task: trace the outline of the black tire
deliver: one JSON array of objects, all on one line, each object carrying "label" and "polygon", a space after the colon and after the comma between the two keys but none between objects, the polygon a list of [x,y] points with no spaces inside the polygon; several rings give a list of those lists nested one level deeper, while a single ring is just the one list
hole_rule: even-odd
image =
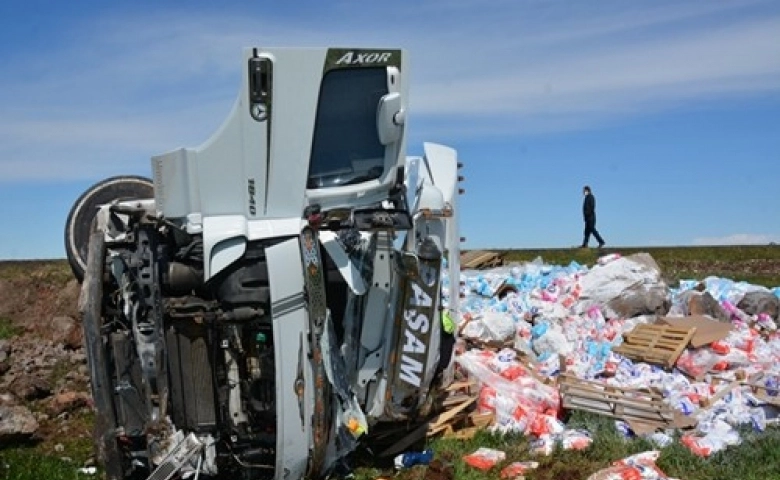
[{"label": "black tire", "polygon": [[64,236],[66,255],[74,275],[79,282],[83,281],[86,267],[89,238],[93,228],[92,224],[99,206],[117,200],[154,198],[153,180],[139,176],[114,176],[98,182],[85,191],[75,202],[68,215],[65,227]]}]

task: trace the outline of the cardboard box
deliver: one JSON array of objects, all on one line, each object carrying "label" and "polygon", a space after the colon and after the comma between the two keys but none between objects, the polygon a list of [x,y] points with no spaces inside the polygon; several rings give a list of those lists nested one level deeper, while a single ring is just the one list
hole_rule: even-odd
[{"label": "cardboard box", "polygon": [[731,323],[717,321],[707,316],[689,316],[685,317],[662,317],[657,321],[659,323],[681,328],[695,328],[696,330],[689,343],[694,348],[698,348],[723,339],[727,337],[732,329]]}]

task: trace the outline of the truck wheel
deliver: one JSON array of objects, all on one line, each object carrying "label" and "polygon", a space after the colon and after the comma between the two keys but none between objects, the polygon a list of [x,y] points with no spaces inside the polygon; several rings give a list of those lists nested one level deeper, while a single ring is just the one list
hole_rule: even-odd
[{"label": "truck wheel", "polygon": [[85,191],[76,201],[70,211],[66,223],[64,235],[66,255],[74,275],[79,282],[83,281],[87,260],[89,238],[92,231],[92,223],[99,206],[117,200],[153,198],[154,194],[153,183],[150,179],[138,176],[118,176],[105,179],[95,184]]}]

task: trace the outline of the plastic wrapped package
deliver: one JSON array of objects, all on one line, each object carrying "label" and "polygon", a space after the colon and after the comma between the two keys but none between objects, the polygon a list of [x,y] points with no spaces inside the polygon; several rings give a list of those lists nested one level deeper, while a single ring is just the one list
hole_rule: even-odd
[{"label": "plastic wrapped package", "polygon": [[720,437],[712,435],[698,436],[692,434],[684,435],[681,439],[681,443],[687,447],[693,454],[703,457],[708,457],[713,454],[726,449],[730,445],[736,445],[740,443],[738,434],[734,432],[727,437]]},{"label": "plastic wrapped package", "polygon": [[[674,438],[669,433],[656,431],[654,432],[645,433],[639,436],[649,441],[659,448],[664,448],[674,443]],[[628,423],[616,419],[615,424],[616,429],[624,438],[629,439],[637,436]]]},{"label": "plastic wrapped package", "polygon": [[551,411],[557,411],[560,404],[559,392],[556,388],[546,385],[532,376],[524,376],[511,380],[502,376],[492,368],[497,362],[510,366],[514,364],[522,365],[516,359],[506,362],[498,361],[498,354],[490,351],[470,350],[456,357],[456,361],[474,378],[480,382],[483,386],[487,386],[495,390],[496,396],[502,395],[531,406],[539,412]]},{"label": "plastic wrapped package", "polygon": [[483,471],[488,471],[507,458],[504,451],[489,448],[481,447],[474,452],[463,457],[464,462],[468,465]]},{"label": "plastic wrapped package", "polygon": [[726,402],[731,404],[719,412],[710,412],[702,416],[695,432],[681,436],[681,441],[691,452],[698,456],[707,457],[728,447],[741,443],[740,436],[733,426],[726,421],[726,417],[734,424],[751,422],[751,413],[749,409],[735,402]]},{"label": "plastic wrapped package", "polygon": [[707,347],[696,349],[690,349],[683,352],[678,359],[676,363],[676,367],[693,378],[701,378],[712,370],[713,366],[720,361],[717,354]]},{"label": "plastic wrapped package", "polygon": [[531,345],[534,351],[540,356],[545,354],[556,355],[566,355],[572,352],[572,347],[563,332],[560,326],[550,322],[543,322],[534,326],[531,332],[532,336]]},{"label": "plastic wrapped package", "polygon": [[501,342],[510,341],[514,339],[516,335],[515,321],[509,313],[488,311],[474,317],[462,328],[461,335],[466,338],[486,342]]},{"label": "plastic wrapped package", "polygon": [[660,455],[660,451],[648,451],[630,456],[616,462],[611,466],[601,470],[589,476],[586,480],[674,480],[663,472],[656,464],[656,462]]},{"label": "plastic wrapped package", "polygon": [[543,456],[548,456],[552,454],[555,450],[556,440],[553,435],[544,435],[531,441],[529,447],[529,451],[532,455]]},{"label": "plastic wrapped package", "polygon": [[[496,355],[489,357],[492,352],[477,352],[471,351],[458,356],[457,360],[481,385],[477,408],[482,413],[495,413],[495,420],[492,430],[501,433],[527,433],[529,427],[539,415],[548,413],[557,414],[560,404],[560,398],[557,389],[544,384],[532,376],[520,376],[511,380],[494,371],[489,365],[494,362]],[[503,372],[513,372],[520,364],[514,360]]]},{"label": "plastic wrapped package", "polygon": [[562,434],[565,430],[565,425],[555,416],[543,414],[540,414],[535,417],[533,421],[529,426],[528,433],[529,433],[537,437],[542,437],[546,435],[555,436]]},{"label": "plastic wrapped package", "polygon": [[560,320],[567,317],[570,313],[569,309],[558,303],[554,302],[548,302],[530,297],[528,300],[528,304],[532,309],[536,311],[538,316],[551,320],[559,321]]},{"label": "plastic wrapped package", "polygon": [[523,433],[527,432],[537,413],[527,405],[524,405],[516,399],[499,395],[495,397],[494,407],[495,421],[494,430],[498,433],[520,432]]},{"label": "plastic wrapped package", "polygon": [[717,363],[713,366],[713,370],[717,371],[721,371],[729,369],[740,369],[748,367],[755,363],[755,359],[753,355],[747,353],[739,349],[733,348],[729,348],[727,352],[720,356]]},{"label": "plastic wrapped package", "polygon": [[550,378],[557,376],[561,370],[561,357],[557,355],[549,355],[538,359],[535,367],[538,374],[543,377]]},{"label": "plastic wrapped package", "polygon": [[597,265],[581,277],[582,297],[583,301],[577,306],[576,310],[583,313],[593,306],[599,304],[604,305],[618,297],[625,291],[632,287],[640,285],[655,285],[662,284],[660,272],[641,263],[634,261],[627,257],[622,257],[602,265]]},{"label": "plastic wrapped package", "polygon": [[497,409],[496,394],[496,389],[486,384],[482,384],[480,388],[477,404],[478,412],[482,414],[492,413],[496,413]]},{"label": "plastic wrapped package", "polygon": [[572,430],[565,430],[560,436],[561,447],[565,450],[583,450],[589,447],[593,443],[593,439],[589,432],[584,430],[574,429]]},{"label": "plastic wrapped package", "polygon": [[504,480],[512,480],[525,475],[535,469],[539,467],[539,463],[532,461],[525,461],[521,462],[514,462],[501,469],[500,478]]}]

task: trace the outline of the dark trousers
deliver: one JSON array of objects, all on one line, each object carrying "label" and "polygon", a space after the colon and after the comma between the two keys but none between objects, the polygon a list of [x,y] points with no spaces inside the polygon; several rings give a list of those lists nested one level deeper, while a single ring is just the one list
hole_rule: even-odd
[{"label": "dark trousers", "polygon": [[582,247],[587,247],[590,239],[591,233],[601,247],[605,242],[598,232],[595,227],[595,219],[585,219],[584,237]]}]

